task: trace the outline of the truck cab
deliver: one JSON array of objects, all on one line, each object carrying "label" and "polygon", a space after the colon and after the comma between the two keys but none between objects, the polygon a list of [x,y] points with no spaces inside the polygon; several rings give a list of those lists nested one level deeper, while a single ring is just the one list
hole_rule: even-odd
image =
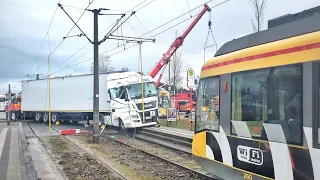
[{"label": "truck cab", "polygon": [[158,93],[155,84],[154,80],[149,76],[142,76],[142,80],[140,74],[135,72],[127,72],[125,73],[116,73],[108,75],[108,91],[110,98],[110,104],[113,112],[112,115],[112,122],[106,122],[107,126],[108,125],[118,126],[123,129],[139,127],[158,125]]}]

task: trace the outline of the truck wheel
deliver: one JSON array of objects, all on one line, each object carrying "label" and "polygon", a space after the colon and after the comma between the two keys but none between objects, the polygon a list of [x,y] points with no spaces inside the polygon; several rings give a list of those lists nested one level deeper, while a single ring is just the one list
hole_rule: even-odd
[{"label": "truck wheel", "polygon": [[34,116],[34,120],[37,122],[41,122],[40,121],[42,117],[42,114],[40,112],[36,112]]},{"label": "truck wheel", "polygon": [[99,120],[100,122],[104,122],[104,115],[100,113],[99,114]]},{"label": "truck wheel", "polygon": [[126,129],[122,120],[122,119],[119,118],[119,127],[120,131],[125,131],[128,129]]},{"label": "truck wheel", "polygon": [[51,121],[54,125],[58,119],[58,115],[56,113],[52,113],[51,117]]},{"label": "truck wheel", "polygon": [[46,112],[43,116],[43,122],[47,123],[49,119],[49,117],[47,113]]}]

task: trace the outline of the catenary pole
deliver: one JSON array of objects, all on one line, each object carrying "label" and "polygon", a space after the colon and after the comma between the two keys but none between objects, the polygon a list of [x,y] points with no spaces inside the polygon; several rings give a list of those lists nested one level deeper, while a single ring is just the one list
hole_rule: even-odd
[{"label": "catenary pole", "polygon": [[94,42],[93,40],[94,48],[94,66],[94,82],[93,87],[94,85],[93,94],[94,98],[93,99],[93,142],[95,143],[99,143],[99,49],[98,30],[98,16],[100,11],[99,9],[95,9],[93,10],[94,16]]}]

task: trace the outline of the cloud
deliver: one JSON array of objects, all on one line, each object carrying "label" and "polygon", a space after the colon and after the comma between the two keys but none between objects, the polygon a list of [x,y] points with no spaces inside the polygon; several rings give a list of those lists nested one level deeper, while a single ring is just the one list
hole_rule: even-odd
[{"label": "cloud", "polygon": [[[49,39],[46,35],[52,16],[56,9],[58,0],[47,1],[35,0],[30,1],[18,0],[7,0],[2,2],[0,9],[0,69],[0,83],[6,87],[9,82],[17,82],[26,78],[40,48],[45,36],[46,38],[33,68],[31,74],[39,73],[45,75],[47,71],[46,59],[51,51],[56,48],[74,24],[60,8],[58,8],[48,33]],[[208,30],[209,13],[211,16],[212,30],[219,47],[226,42],[252,32],[252,26],[250,20],[253,16],[252,10],[247,0],[230,1],[213,9],[204,15],[186,38],[181,48],[184,61],[183,71],[192,66],[198,75],[204,60],[212,57],[215,52],[215,48],[206,49],[206,58],[203,50]],[[186,1],[156,0],[137,12],[117,33],[128,36],[139,36],[156,27],[186,12],[189,8]],[[86,60],[93,56],[92,45],[91,43],[73,56],[72,55],[89,42],[83,37],[66,38],[51,57],[51,72],[60,71],[56,74],[74,74],[89,73],[92,60]],[[155,64],[168,49],[174,39],[175,29],[180,36],[194,18],[191,19],[175,27],[156,36],[156,43],[142,43],[143,70],[148,73]],[[265,15],[264,28],[267,28],[267,20],[279,16],[290,13],[295,13],[319,5],[318,0],[283,0],[279,1],[273,0],[268,0],[268,5]],[[139,70],[139,50],[136,46],[111,57],[113,66],[117,68],[128,67],[133,70]],[[143,1],[119,0],[95,0],[89,8],[108,8],[112,10],[122,10],[127,11]],[[89,38],[93,39],[93,12],[86,12],[78,23],[81,28]],[[100,33],[116,21],[119,16],[99,16],[99,29]],[[143,37],[149,37],[158,33],[183,20],[197,14],[200,8],[184,16]],[[108,40],[100,45],[99,52],[102,53],[118,46],[121,42],[114,40]],[[88,5],[88,0],[62,0],[61,4],[84,8]],[[83,10],[66,7],[64,8],[75,21],[79,18]],[[205,0],[188,0],[191,9],[205,2]],[[81,32],[75,27],[68,35],[75,35]],[[120,47],[107,53],[111,55],[124,49]],[[209,6],[213,6],[223,1],[210,1]],[[122,11],[108,11],[108,13],[122,13]],[[208,44],[213,43],[212,39],[208,39]],[[100,40],[105,33],[103,33],[99,36]],[[127,49],[131,44],[126,46]],[[41,66],[42,62],[46,63]],[[278,7],[286,7],[285,9]],[[84,54],[88,49],[88,53]]]}]

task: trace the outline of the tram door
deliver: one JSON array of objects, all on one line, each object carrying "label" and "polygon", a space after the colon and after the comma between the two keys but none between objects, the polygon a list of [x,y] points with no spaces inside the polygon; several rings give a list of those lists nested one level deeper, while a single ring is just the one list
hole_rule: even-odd
[{"label": "tram door", "polygon": [[314,108],[315,114],[314,112],[313,134],[313,141],[314,147],[320,148],[320,63],[316,63],[314,67]]}]

